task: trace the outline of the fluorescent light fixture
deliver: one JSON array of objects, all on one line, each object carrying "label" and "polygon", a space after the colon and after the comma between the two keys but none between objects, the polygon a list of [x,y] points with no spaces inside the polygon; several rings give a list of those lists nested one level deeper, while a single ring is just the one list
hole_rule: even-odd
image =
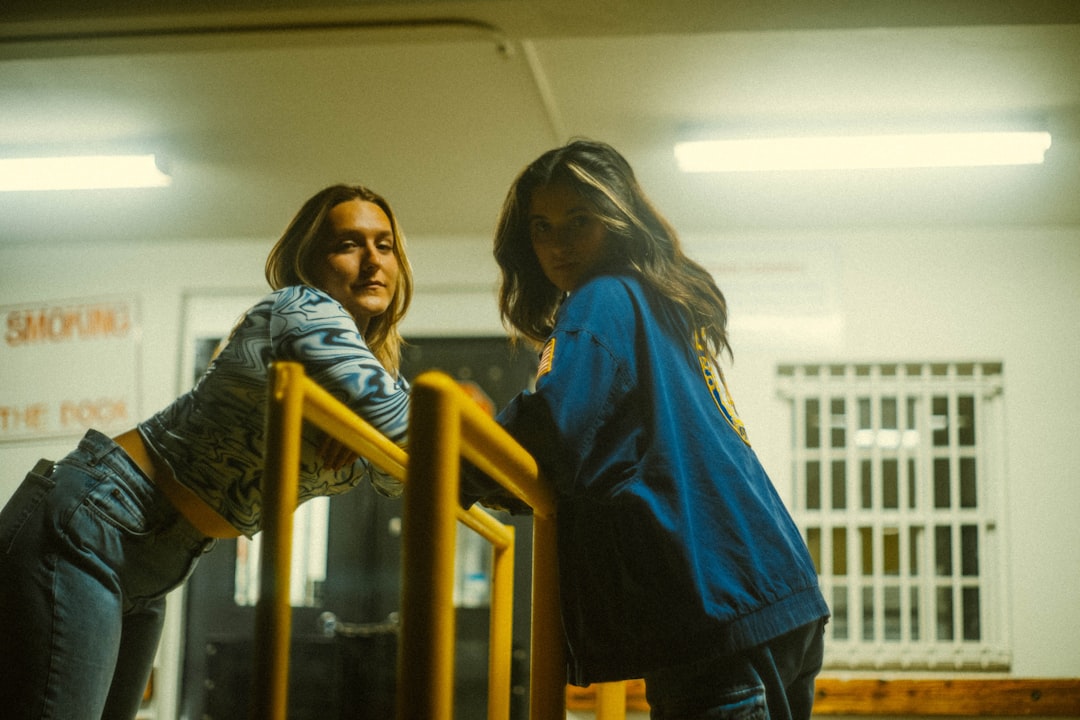
[{"label": "fluorescent light fixture", "polygon": [[1052,141],[1049,132],[991,132],[892,134],[849,136],[762,138],[690,141],[675,144],[675,154],[680,169],[687,172],[730,172],[837,169],[940,167],[1041,164]]},{"label": "fluorescent light fixture", "polygon": [[34,191],[149,187],[160,187],[170,185],[171,178],[160,170],[153,154],[140,155],[47,157],[37,158],[0,158],[0,191]]}]

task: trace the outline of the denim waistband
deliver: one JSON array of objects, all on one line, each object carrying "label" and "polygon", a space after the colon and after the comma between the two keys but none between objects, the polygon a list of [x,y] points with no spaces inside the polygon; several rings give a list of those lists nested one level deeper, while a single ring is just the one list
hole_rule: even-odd
[{"label": "denim waistband", "polygon": [[76,449],[59,462],[80,461],[90,466],[103,465],[126,478],[148,482],[150,481],[135,462],[111,438],[96,430],[89,429],[80,441]]},{"label": "denim waistband", "polygon": [[92,468],[102,468],[114,474],[131,488],[143,493],[155,504],[176,517],[183,535],[193,540],[204,541],[208,539],[206,535],[190,524],[186,519],[160,491],[135,462],[112,438],[94,429],[88,429],[75,449],[57,463],[59,465],[67,464]]}]

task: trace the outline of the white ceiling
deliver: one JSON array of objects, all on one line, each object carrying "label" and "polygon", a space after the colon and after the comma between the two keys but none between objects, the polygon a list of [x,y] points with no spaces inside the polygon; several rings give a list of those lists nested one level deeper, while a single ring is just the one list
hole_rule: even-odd
[{"label": "white ceiling", "polygon": [[[539,153],[575,135],[607,140],[627,154],[654,201],[683,233],[874,226],[1080,224],[1080,1],[1006,1],[743,0],[475,0],[468,2],[383,2],[316,0],[165,0],[148,12],[140,0],[112,0],[92,5],[74,0],[5,0],[0,9],[0,156],[135,149],[161,152],[174,179],[168,189],[0,194],[0,244],[275,237],[305,198],[333,181],[364,182],[390,198],[409,236],[488,236],[512,176]],[[708,130],[762,133],[775,129],[932,127],[959,124],[1040,124],[1054,132],[1053,145],[1042,167],[735,175],[684,175],[675,168],[671,145],[680,137]]]}]

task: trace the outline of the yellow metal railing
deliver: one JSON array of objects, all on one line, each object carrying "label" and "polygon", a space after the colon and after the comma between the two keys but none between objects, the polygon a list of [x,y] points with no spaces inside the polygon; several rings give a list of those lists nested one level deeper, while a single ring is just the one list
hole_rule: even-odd
[{"label": "yellow metal railing", "polygon": [[290,625],[289,587],[293,512],[296,507],[301,428],[305,418],[394,477],[407,481],[404,504],[402,604],[398,662],[398,718],[404,720],[438,720],[452,716],[454,625],[452,594],[456,520],[464,523],[492,543],[494,555],[490,629],[488,720],[509,717],[514,531],[477,507],[464,512],[458,503],[460,461],[463,456],[533,507],[533,579],[530,690],[530,719],[535,720],[565,718],[565,661],[558,605],[554,502],[550,488],[539,478],[535,461],[446,374],[425,372],[413,384],[410,435],[412,458],[308,378],[298,363],[275,363],[270,370],[266,464],[263,483],[263,551],[260,567],[261,592],[256,611],[255,672],[251,711],[251,720],[286,720]]},{"label": "yellow metal railing", "polygon": [[[298,363],[279,363],[271,366],[266,467],[263,490],[263,551],[260,568],[261,597],[256,610],[255,685],[251,708],[252,720],[285,720],[290,626],[289,587],[293,513],[296,503],[301,423],[307,419],[396,478],[408,480],[405,499],[403,597],[398,683],[398,720],[434,720],[451,717],[454,632],[452,598],[455,518],[487,538],[494,548],[489,665],[489,720],[508,718],[509,704],[514,531],[478,508],[463,512],[457,503],[460,457],[465,457],[534,507],[530,720],[564,720],[566,709],[565,667],[559,614],[553,499],[549,488],[539,480],[535,461],[450,378],[439,373],[425,373],[414,384],[410,435],[413,459],[310,380]],[[851,679],[819,678],[815,714],[1041,715],[1075,717],[1080,706],[1080,679],[1011,679],[962,681]],[[628,684],[617,681],[574,690],[575,697],[588,695],[597,720],[625,719]],[[647,710],[639,684],[635,683],[634,710]]]},{"label": "yellow metal railing", "polygon": [[307,419],[393,476],[404,480],[407,462],[407,454],[304,375],[302,364],[294,363],[276,363],[270,366],[265,467],[262,485],[262,528],[263,548],[259,566],[260,594],[256,607],[253,684],[249,720],[282,720],[286,719],[291,616],[289,594],[293,531],[293,515],[297,502],[302,423]]},{"label": "yellow metal railing", "polygon": [[451,718],[453,681],[453,620],[452,589],[455,515],[459,513],[458,495],[461,458],[468,460],[533,506],[533,579],[530,684],[530,717],[534,720],[552,720],[565,717],[565,664],[558,604],[553,493],[539,478],[535,461],[447,375],[429,371],[413,382],[410,427],[410,459],[404,507],[402,621],[398,679],[398,718],[400,720]]}]

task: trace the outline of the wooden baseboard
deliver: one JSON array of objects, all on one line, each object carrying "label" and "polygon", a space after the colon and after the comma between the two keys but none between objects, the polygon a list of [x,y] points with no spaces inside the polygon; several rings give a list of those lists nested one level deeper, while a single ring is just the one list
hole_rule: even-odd
[{"label": "wooden baseboard", "polygon": [[[1080,678],[1048,679],[846,679],[819,677],[816,684],[815,715],[880,716],[884,715],[915,716],[1080,717]],[[589,711],[596,708],[596,687],[581,688],[568,686],[566,701],[568,710]],[[643,682],[639,680],[626,682],[626,710],[631,711],[648,711]]]},{"label": "wooden baseboard", "polygon": [[897,679],[887,680],[818,678],[814,713],[824,715],[872,715],[1013,716],[1080,717],[1080,679]]}]

